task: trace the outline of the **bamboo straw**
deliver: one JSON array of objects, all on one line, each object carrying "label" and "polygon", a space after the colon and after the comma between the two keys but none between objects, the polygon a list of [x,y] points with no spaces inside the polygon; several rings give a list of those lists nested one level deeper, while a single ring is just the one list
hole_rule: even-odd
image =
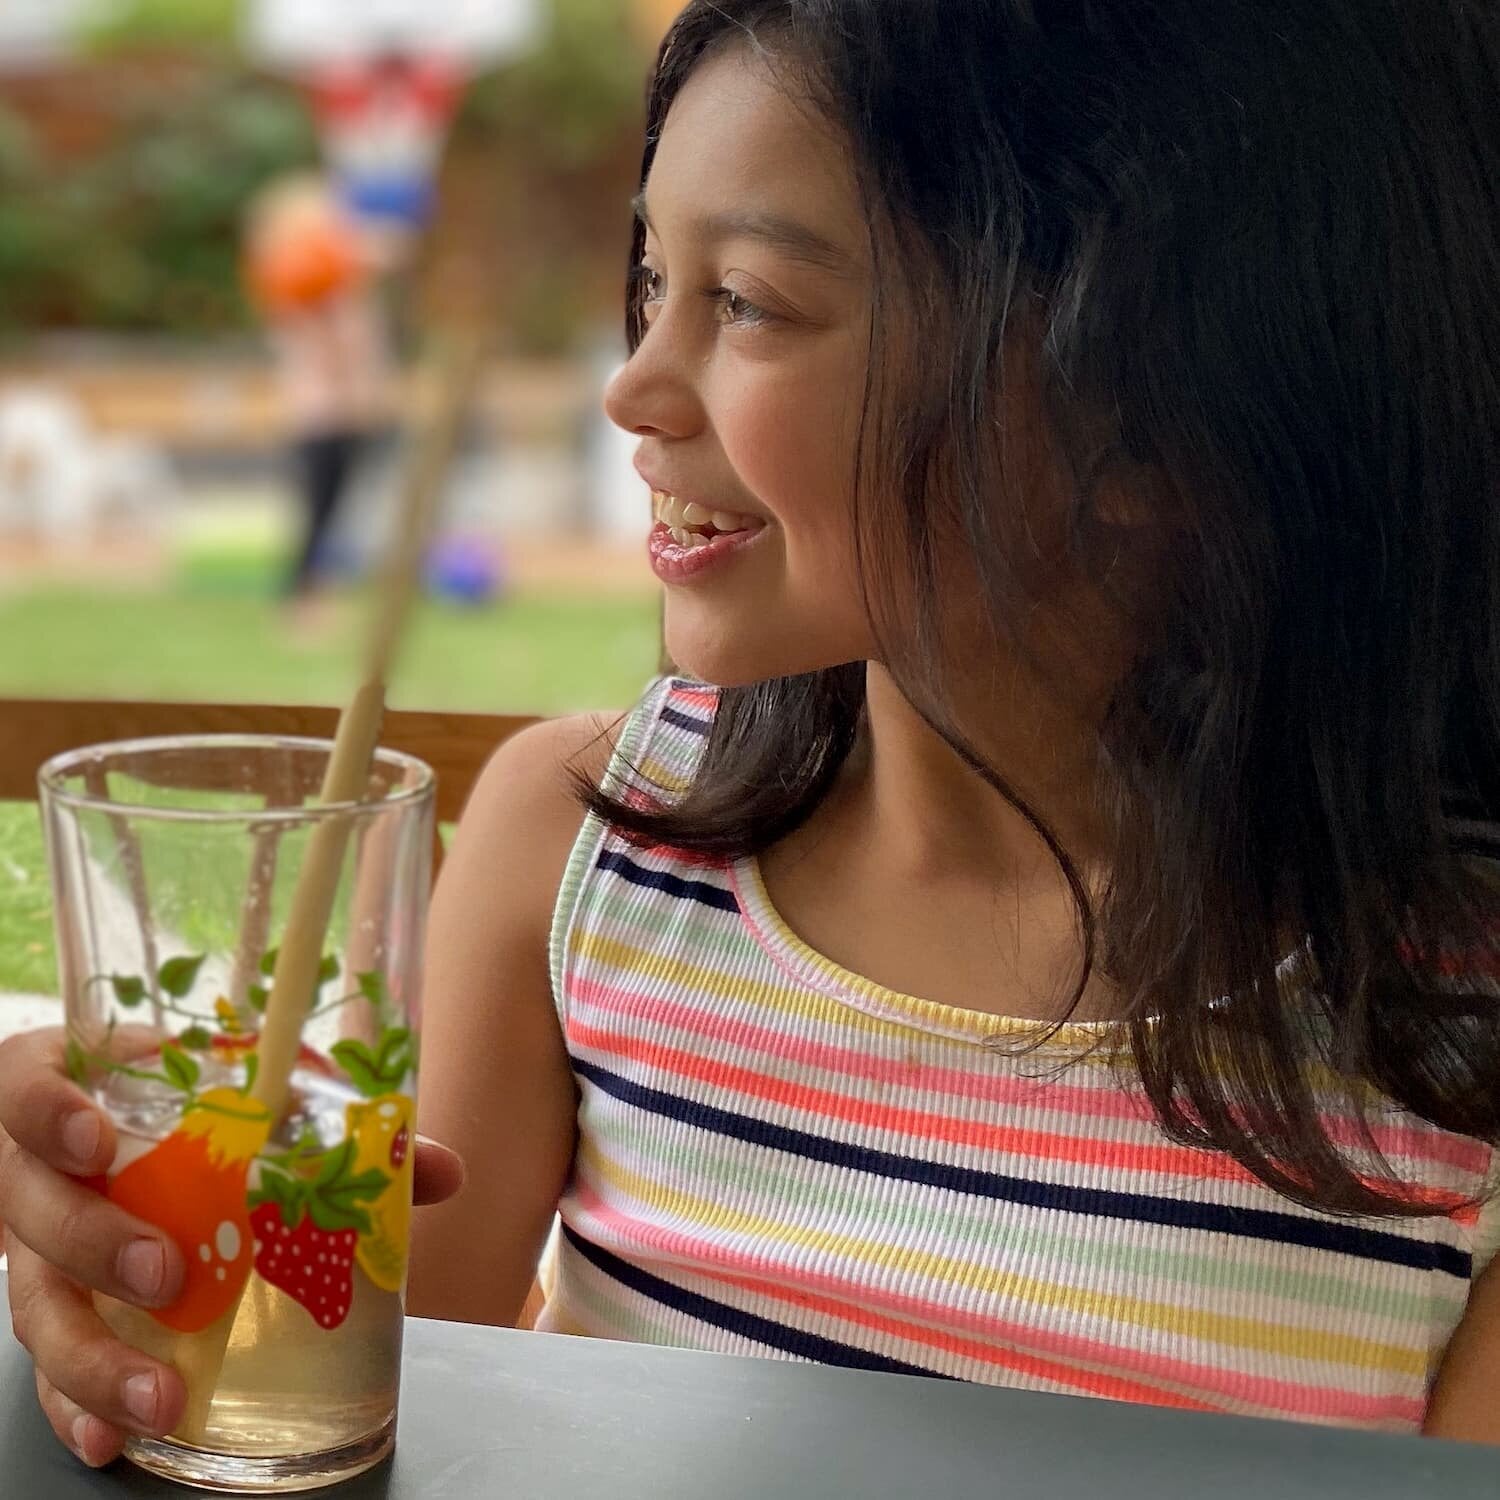
[{"label": "bamboo straw", "polygon": [[[320,795],[323,805],[357,804],[363,800],[383,718],[386,680],[416,586],[432,521],[457,442],[461,420],[483,350],[478,336],[458,336],[437,353],[419,389],[414,455],[403,484],[398,535],[386,558],[367,640],[360,686],[341,715]],[[284,1112],[303,1027],[316,993],[317,975],[348,839],[356,820],[352,813],[322,819],[313,831],[298,876],[275,967],[263,1027],[255,1050],[259,1062],[251,1095],[265,1106],[274,1125]],[[181,1342],[176,1363],[188,1386],[188,1407],[176,1436],[201,1445],[238,1307],[210,1328]]]},{"label": "bamboo straw", "polygon": [[[359,803],[366,790],[384,713],[386,680],[415,589],[436,503],[457,441],[459,422],[479,349],[476,341],[450,348],[432,373],[419,443],[403,499],[399,533],[387,559],[368,638],[361,684],[342,714],[320,795],[324,805]],[[276,961],[265,1018],[257,1048],[259,1062],[252,1095],[266,1106],[274,1122],[283,1112],[303,1025],[316,993],[318,969],[353,817],[324,818],[313,831],[299,873]]]}]

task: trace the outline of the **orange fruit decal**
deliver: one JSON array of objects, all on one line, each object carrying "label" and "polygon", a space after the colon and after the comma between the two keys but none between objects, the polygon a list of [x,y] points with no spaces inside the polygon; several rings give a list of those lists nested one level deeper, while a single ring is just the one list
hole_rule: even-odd
[{"label": "orange fruit decal", "polygon": [[236,1305],[252,1267],[252,1238],[246,1199],[248,1168],[269,1137],[269,1116],[263,1106],[230,1087],[210,1090],[188,1105],[176,1131],[107,1181],[105,1194],[124,1209],[161,1228],[176,1241],[185,1259],[186,1273],[182,1293],[169,1307],[153,1310],[153,1317],[171,1329],[191,1333],[208,1327]]}]

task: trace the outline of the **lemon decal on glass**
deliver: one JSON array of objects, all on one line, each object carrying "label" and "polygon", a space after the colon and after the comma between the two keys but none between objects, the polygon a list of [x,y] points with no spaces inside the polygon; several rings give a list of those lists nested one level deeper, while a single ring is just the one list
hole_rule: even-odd
[{"label": "lemon decal on glass", "polygon": [[357,1238],[355,1250],[360,1267],[376,1286],[393,1293],[405,1286],[412,1200],[414,1101],[398,1091],[412,1065],[412,1037],[405,1027],[387,1027],[374,1049],[351,1039],[336,1044],[333,1053],[367,1101],[346,1106],[347,1139],[354,1145],[354,1170],[382,1179],[384,1185],[368,1204],[366,1230]]}]

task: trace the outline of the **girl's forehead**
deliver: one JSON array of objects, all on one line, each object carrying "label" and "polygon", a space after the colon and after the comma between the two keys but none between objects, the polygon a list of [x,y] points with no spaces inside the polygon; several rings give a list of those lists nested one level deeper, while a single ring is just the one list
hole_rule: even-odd
[{"label": "girl's forehead", "polygon": [[689,78],[669,110],[647,182],[644,202],[654,224],[697,217],[721,217],[727,212],[758,212],[797,220],[853,250],[864,241],[863,216],[853,164],[842,132],[817,110],[795,72],[736,48],[706,59]]}]

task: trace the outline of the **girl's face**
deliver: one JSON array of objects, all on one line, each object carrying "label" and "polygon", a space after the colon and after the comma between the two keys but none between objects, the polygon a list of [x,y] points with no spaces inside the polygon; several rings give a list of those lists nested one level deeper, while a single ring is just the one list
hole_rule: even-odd
[{"label": "girl's face", "polygon": [[[640,204],[647,234],[641,274],[648,328],[641,346],[606,394],[610,419],[641,438],[636,464],[657,498],[651,555],[666,588],[665,646],[678,666],[720,685],[739,685],[870,658],[875,649],[857,577],[852,514],[854,456],[866,374],[871,295],[868,235],[850,164],[837,134],[753,56],[736,49],[704,62],[672,105]],[[727,532],[705,547],[699,538]]]}]

